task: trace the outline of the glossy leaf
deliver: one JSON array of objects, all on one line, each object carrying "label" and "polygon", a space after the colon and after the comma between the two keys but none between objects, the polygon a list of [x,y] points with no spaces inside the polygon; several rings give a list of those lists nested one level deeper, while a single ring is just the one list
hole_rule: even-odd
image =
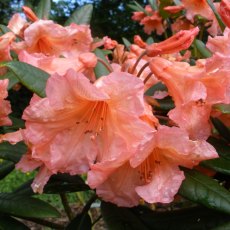
[{"label": "glossy leaf", "polygon": [[8,32],[10,32],[10,30],[7,26],[0,24],[0,35],[2,35]]},{"label": "glossy leaf", "polygon": [[67,225],[66,230],[89,230],[93,229],[91,228],[92,226],[91,219],[89,215],[90,214],[83,215],[85,214],[80,214],[78,215]]},{"label": "glossy leaf", "polygon": [[17,220],[16,219],[9,216],[1,215],[0,216],[0,229],[3,230],[30,230],[30,228],[25,225],[21,222]]},{"label": "glossy leaf", "polygon": [[212,53],[211,52],[205,45],[201,40],[195,39],[194,42],[194,44],[199,52],[203,58],[208,58],[212,56]]},{"label": "glossy leaf", "polygon": [[[96,76],[96,78],[100,78],[101,76],[105,76],[109,74],[110,73],[106,67],[100,62],[98,62],[94,70],[94,72]],[[105,55],[101,49],[95,49],[94,54],[95,52],[96,56],[103,60],[108,66],[109,64],[105,56]]]},{"label": "glossy leaf", "polygon": [[230,142],[230,129],[226,126],[217,118],[211,118],[213,124],[221,136],[224,138],[229,142]]},{"label": "glossy leaf", "polygon": [[209,139],[208,137],[208,142],[213,145],[213,146],[216,150],[219,155],[220,156],[229,160],[230,160],[230,147],[227,142],[221,139],[218,139],[214,137],[210,137]]},{"label": "glossy leaf", "polygon": [[230,175],[230,160],[229,160],[222,158],[216,158],[218,159],[213,159],[204,161],[200,164],[202,165],[209,168],[221,173],[228,175]]},{"label": "glossy leaf", "polygon": [[186,178],[183,182],[179,191],[179,194],[188,199],[195,202],[203,205],[209,208],[224,212],[230,214],[230,192],[226,189],[220,185],[219,186],[218,182],[207,176],[194,170],[192,170],[184,169],[185,174]]},{"label": "glossy leaf", "polygon": [[206,0],[208,4],[212,10],[215,16],[222,31],[223,32],[225,28],[225,25],[222,20],[218,12],[217,11],[217,10],[214,5],[212,0]]},{"label": "glossy leaf", "polygon": [[14,170],[15,166],[14,167],[14,163],[8,161],[4,161],[0,163],[0,179],[2,179],[7,176],[10,172]]},{"label": "glossy leaf", "polygon": [[0,66],[5,66],[9,68],[23,85],[39,96],[41,97],[45,97],[45,88],[47,80],[49,76],[45,71],[43,71],[40,69],[26,63],[21,62],[17,61],[10,61],[12,62],[3,63],[2,62]]},{"label": "glossy leaf", "polygon": [[10,71],[8,71],[5,75],[1,76],[0,75],[0,79],[7,79],[9,80],[8,87],[7,86],[8,90],[12,88],[15,84],[19,82],[19,79]]},{"label": "glossy leaf", "polygon": [[22,217],[31,217],[38,218],[53,217],[57,217],[60,215],[58,211],[53,207],[47,203],[43,201],[38,199],[25,196],[20,196],[16,194],[0,194],[0,212],[15,216]]},{"label": "glossy leaf", "polygon": [[[53,175],[45,186],[44,189],[43,193],[50,194],[59,194],[63,192],[67,193],[70,192],[74,192],[85,191],[90,190],[89,186],[85,184],[84,180],[79,176],[78,175],[72,176],[68,174],[56,174],[58,175]],[[15,194],[21,195],[25,195],[30,196],[34,194],[31,188],[31,186],[33,179],[31,179],[14,191]]]},{"label": "glossy leaf", "polygon": [[66,22],[65,24],[66,26],[72,24],[70,23],[75,23],[79,25],[82,24],[84,24],[89,25],[90,23],[93,11],[93,5],[89,4],[85,5],[76,9],[74,12]]},{"label": "glossy leaf", "polygon": [[51,8],[51,1],[49,0],[40,0],[38,6],[36,13],[38,18],[43,19],[49,19],[49,15]]},{"label": "glossy leaf", "polygon": [[11,161],[15,163],[17,163],[20,159],[22,155],[26,153],[27,149],[26,145],[22,142],[20,142],[14,145],[11,145],[11,144],[7,142],[2,142],[4,143],[0,143],[0,158]]},{"label": "glossy leaf", "polygon": [[152,9],[156,11],[157,9],[158,11],[158,8],[157,1],[155,0],[148,0],[149,3]]},{"label": "glossy leaf", "polygon": [[122,37],[123,42],[126,48],[129,50],[130,47],[132,43],[127,39],[124,37]]},{"label": "glossy leaf", "polygon": [[220,111],[224,114],[230,114],[230,104],[217,104],[213,106],[214,108],[215,109]]},{"label": "glossy leaf", "polygon": [[167,229],[172,230],[209,230],[221,224],[226,223],[229,219],[229,215],[221,213],[202,207],[185,208],[176,210],[166,211],[154,211],[150,209],[145,206],[140,206],[132,208],[128,208],[118,207],[115,205],[110,203],[102,202],[101,207],[103,217],[107,224],[109,230],[124,230],[137,230],[142,229],[147,230],[163,230]]}]

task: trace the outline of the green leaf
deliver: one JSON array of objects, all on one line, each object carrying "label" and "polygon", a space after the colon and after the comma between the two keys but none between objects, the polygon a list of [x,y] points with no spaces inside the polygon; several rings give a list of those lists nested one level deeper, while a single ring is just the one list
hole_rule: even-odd
[{"label": "green leaf", "polygon": [[146,41],[147,44],[149,45],[153,43],[154,43],[154,39],[152,37],[148,37]]},{"label": "green leaf", "polygon": [[221,173],[228,175],[230,175],[230,161],[224,158],[216,158],[218,159],[213,159],[204,161],[200,164],[202,165],[209,168]]},{"label": "green leaf", "polygon": [[188,199],[195,202],[203,205],[207,207],[215,210],[224,212],[230,214],[230,192],[226,189],[220,185],[214,180],[213,179],[194,170],[192,170],[184,169],[184,171],[186,178],[183,182],[179,191],[179,194]]},{"label": "green leaf", "polygon": [[11,145],[11,144],[7,142],[4,142],[0,144],[0,158],[17,163],[20,159],[22,155],[26,153],[27,149],[26,145],[22,142],[20,142],[14,145]]},{"label": "green leaf", "polygon": [[25,225],[21,222],[9,216],[3,215],[1,215],[0,218],[0,229],[3,230],[30,230],[30,228]]},{"label": "green leaf", "polygon": [[0,194],[0,212],[15,216],[22,217],[32,217],[36,218],[55,217],[59,217],[60,215],[58,211],[53,207],[47,203],[41,200],[35,198],[23,196],[20,196],[13,193],[11,194],[2,194],[4,193]]},{"label": "green leaf", "polygon": [[179,0],[174,0],[175,5],[181,5],[181,1]]},{"label": "green leaf", "polygon": [[129,50],[132,43],[127,39],[124,37],[122,37],[123,42],[126,48]]},{"label": "green leaf", "polygon": [[18,78],[10,71],[7,71],[7,73],[1,76],[0,75],[0,79],[9,79],[9,83],[7,89],[8,87],[8,90],[12,88],[15,84],[19,82]]},{"label": "green leaf", "polygon": [[164,19],[169,18],[170,14],[171,13],[166,12],[164,9],[164,7],[169,6],[172,4],[172,0],[160,0],[159,11],[160,16]]},{"label": "green leaf", "polygon": [[213,3],[212,0],[206,0],[208,4],[212,10],[215,16],[222,31],[223,32],[225,28],[225,25],[222,20]]},{"label": "green leaf", "polygon": [[84,24],[89,25],[90,23],[93,11],[93,6],[92,4],[88,4],[78,8],[77,8],[67,21],[65,23],[66,26],[72,24],[70,23],[75,23],[79,25],[82,24]]},{"label": "green leaf", "polygon": [[149,14],[138,2],[134,1],[134,3],[137,7],[139,10],[137,10],[143,12],[147,15],[149,15]]},{"label": "green leaf", "polygon": [[91,218],[90,218],[89,214],[83,215],[85,214],[79,214],[67,225],[66,230],[91,230],[92,228]]},{"label": "green leaf", "polygon": [[127,8],[128,7],[133,10],[137,12],[142,11],[140,12],[144,12],[145,11],[138,9],[140,8],[135,5],[131,4],[127,4]]},{"label": "green leaf", "polygon": [[38,18],[45,19],[49,19],[49,13],[51,9],[51,1],[49,0],[40,0],[36,13],[38,17]]},{"label": "green leaf", "polygon": [[[101,77],[101,76],[105,76],[109,74],[110,73],[106,67],[100,62],[98,62],[94,70],[94,72],[96,76],[97,79]],[[102,50],[97,48],[97,49],[94,50],[95,55],[101,59],[108,65],[110,65],[107,60],[105,56],[105,55]]]},{"label": "green leaf", "polygon": [[229,219],[229,215],[213,211],[204,207],[200,207],[184,208],[175,210],[165,211],[154,211],[150,209],[145,206],[140,206],[132,208],[128,208],[118,207],[115,205],[110,203],[102,202],[101,207],[103,217],[107,224],[109,230],[124,230],[138,230],[142,229],[149,230],[189,230],[210,230],[211,228],[227,222]]},{"label": "green leaf", "polygon": [[9,173],[13,171],[15,167],[14,163],[8,161],[4,161],[0,163],[0,179],[2,179],[8,175]]},{"label": "green leaf", "polygon": [[202,56],[204,58],[208,58],[212,56],[212,53],[210,51],[201,40],[195,39],[194,44],[199,52]]},{"label": "green leaf", "polygon": [[230,104],[217,104],[213,106],[213,108],[220,111],[224,114],[230,114]]},{"label": "green leaf", "polygon": [[2,35],[8,32],[10,32],[10,30],[7,26],[0,24],[0,35]]},{"label": "green leaf", "polygon": [[154,85],[150,88],[147,90],[145,94],[149,96],[153,96],[156,91],[167,91],[167,88],[163,83],[159,82],[158,83]]},{"label": "green leaf", "polygon": [[[72,176],[68,174],[58,174],[51,176],[51,177],[46,185],[45,185],[43,193],[50,194],[58,194],[63,193],[85,191],[90,190],[89,186],[85,184],[84,180],[79,176],[77,175]],[[31,188],[31,186],[33,179],[28,181],[13,192],[16,194],[21,195],[25,195],[30,196],[34,194]]]},{"label": "green leaf", "polygon": [[230,221],[224,224],[221,224],[221,225],[215,228],[211,229],[212,230],[229,230],[230,228]]},{"label": "green leaf", "polygon": [[155,0],[148,0],[149,3],[151,7],[154,11],[157,11],[158,9],[157,1]]},{"label": "green leaf", "polygon": [[230,147],[227,142],[221,139],[218,139],[214,137],[210,137],[209,136],[208,141],[216,150],[219,155],[220,156],[226,159],[230,160]]},{"label": "green leaf", "polygon": [[226,126],[217,118],[211,118],[211,120],[214,126],[222,137],[225,138],[229,143],[230,141],[230,129]]},{"label": "green leaf", "polygon": [[49,76],[49,74],[42,70],[26,63],[21,62],[17,61],[10,61],[12,62],[1,63],[0,66],[5,66],[9,68],[23,85],[25,86],[33,92],[37,94],[37,95],[41,97],[45,97],[45,88],[47,80]]}]

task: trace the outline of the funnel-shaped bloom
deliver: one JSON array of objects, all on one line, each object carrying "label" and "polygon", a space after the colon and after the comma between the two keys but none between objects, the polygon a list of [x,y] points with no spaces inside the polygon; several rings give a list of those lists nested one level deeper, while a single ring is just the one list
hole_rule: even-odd
[{"label": "funnel-shaped bloom", "polygon": [[31,10],[32,9],[26,6],[23,6],[22,8],[24,12],[24,13],[28,19],[32,21],[33,22],[37,21],[38,20],[40,19],[36,16],[36,14]]},{"label": "funnel-shaped bloom", "polygon": [[145,148],[139,151],[131,158],[130,162],[126,162],[109,176],[105,182],[96,186],[98,179],[93,173],[89,172],[88,183],[94,188],[96,187],[96,192],[103,200],[117,204],[119,206],[131,207],[139,204],[141,198],[150,203],[154,203],[159,202],[164,203],[168,203],[172,201],[180,186],[185,176],[178,166],[183,166],[189,168],[191,168],[199,163],[200,161],[218,157],[218,156],[215,150],[211,145],[204,141],[191,141],[185,131],[175,127],[159,126],[157,130]]},{"label": "funnel-shaped bloom", "polygon": [[169,54],[178,52],[182,50],[188,49],[189,47],[192,43],[195,37],[199,32],[199,28],[197,27],[194,28],[190,30],[183,30],[179,32],[171,37],[163,41],[158,43],[154,43],[146,47],[146,49],[147,55],[152,57],[155,56],[162,54]]},{"label": "funnel-shaped bloom", "polygon": [[[72,174],[79,174],[87,172],[91,164],[100,161],[106,157],[108,165],[112,161],[118,165],[135,152],[138,146],[148,140],[148,136],[151,130],[139,117],[144,112],[143,89],[144,87],[142,81],[126,73],[112,73],[105,77],[101,78],[92,85],[83,74],[70,70],[63,76],[54,73],[48,80],[46,90],[47,97],[42,99],[34,95],[31,101],[30,106],[25,109],[23,116],[25,120],[26,129],[23,132],[23,136],[31,151],[25,159],[31,159],[38,164],[43,166],[41,170],[45,168],[49,175],[59,172],[64,172]],[[45,175],[45,182],[40,181],[39,184],[34,183],[34,191],[41,191],[47,179]],[[16,166],[24,171],[28,168],[27,160],[22,161]]]},{"label": "funnel-shaped bloom", "polygon": [[227,0],[222,0],[220,3],[219,12],[221,17],[223,21],[229,29],[230,27],[230,2]]}]

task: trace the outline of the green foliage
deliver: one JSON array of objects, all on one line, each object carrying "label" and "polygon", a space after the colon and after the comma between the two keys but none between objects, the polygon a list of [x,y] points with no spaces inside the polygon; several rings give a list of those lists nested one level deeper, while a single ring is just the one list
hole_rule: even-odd
[{"label": "green foliage", "polygon": [[51,0],[40,0],[38,6],[36,13],[36,15],[39,17],[37,18],[45,19],[49,19],[49,16],[51,8]]},{"label": "green foliage", "polygon": [[74,12],[66,22],[65,25],[68,25],[72,23],[75,23],[80,25],[81,24],[86,24],[86,25],[90,24],[91,19],[93,10],[93,5],[89,4],[87,5],[85,5],[75,10]]},{"label": "green foliage", "polygon": [[4,66],[9,68],[23,85],[39,96],[41,97],[45,97],[45,90],[46,82],[48,78],[49,75],[45,72],[33,66],[26,63],[21,62],[17,61],[13,61],[1,64],[0,65],[0,66]]}]

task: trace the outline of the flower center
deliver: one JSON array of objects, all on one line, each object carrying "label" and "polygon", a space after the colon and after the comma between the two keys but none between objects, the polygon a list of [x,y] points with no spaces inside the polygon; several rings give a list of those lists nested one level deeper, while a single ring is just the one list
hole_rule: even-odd
[{"label": "flower center", "polygon": [[88,104],[86,109],[84,111],[83,115],[80,120],[76,122],[77,125],[81,125],[80,124],[84,126],[84,130],[83,132],[84,134],[91,133],[90,139],[91,138],[92,140],[96,139],[94,138],[99,135],[104,129],[108,109],[108,105],[104,102],[102,101],[98,101],[100,102],[90,102],[90,104]]},{"label": "flower center", "polygon": [[153,152],[140,164],[138,168],[138,172],[140,176],[140,180],[146,184],[150,183],[152,180],[154,171],[155,168],[160,166],[161,162],[159,159],[159,150],[158,148],[154,148]]}]

